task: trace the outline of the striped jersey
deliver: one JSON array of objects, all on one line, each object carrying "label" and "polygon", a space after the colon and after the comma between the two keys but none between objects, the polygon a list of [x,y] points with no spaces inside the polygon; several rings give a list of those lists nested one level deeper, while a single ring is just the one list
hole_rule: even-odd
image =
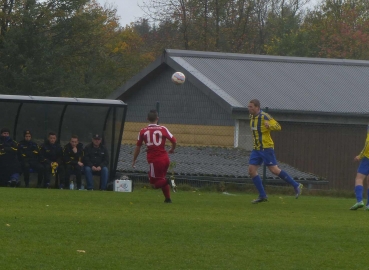
[{"label": "striped jersey", "polygon": [[141,146],[144,142],[147,147],[147,161],[150,163],[154,162],[156,159],[164,157],[168,158],[168,154],[165,148],[166,139],[172,142],[176,142],[175,138],[169,131],[166,127],[154,124],[150,124],[139,132],[137,143],[136,145]]},{"label": "striped jersey", "polygon": [[[267,113],[266,113],[261,110],[260,111],[257,115],[250,115],[250,126],[253,137],[253,148],[256,150],[262,150],[266,148],[274,148],[274,143],[271,137],[270,132],[270,131],[275,130],[281,130],[281,127],[278,122],[274,119]],[[269,128],[265,127],[265,122],[269,122]]]},{"label": "striped jersey", "polygon": [[369,158],[369,124],[367,130],[367,135],[364,148],[363,149],[360,153],[359,155],[361,160],[364,157]]}]

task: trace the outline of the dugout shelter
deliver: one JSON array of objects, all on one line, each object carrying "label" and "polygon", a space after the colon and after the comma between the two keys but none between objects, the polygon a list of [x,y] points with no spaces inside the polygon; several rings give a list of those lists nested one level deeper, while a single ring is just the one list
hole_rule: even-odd
[{"label": "dugout shelter", "polygon": [[0,128],[7,127],[11,132],[10,136],[17,141],[23,140],[23,135],[25,130],[30,130],[32,135],[32,139],[39,144],[44,142],[49,132],[54,132],[57,134],[58,142],[63,146],[69,142],[71,135],[76,134],[84,146],[91,142],[92,135],[98,133],[103,137],[102,143],[107,147],[109,154],[109,176],[110,180],[114,179],[116,172],[123,132],[127,109],[127,104],[120,100],[98,99],[75,98],[32,96],[6,95],[0,95]]}]

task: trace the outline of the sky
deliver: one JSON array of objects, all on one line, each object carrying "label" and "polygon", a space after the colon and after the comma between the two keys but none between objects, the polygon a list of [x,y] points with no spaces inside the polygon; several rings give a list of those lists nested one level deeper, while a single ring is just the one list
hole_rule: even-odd
[{"label": "sky", "polygon": [[143,17],[144,13],[137,4],[143,5],[143,1],[141,0],[98,0],[98,1],[103,7],[106,2],[108,5],[112,5],[117,8],[117,15],[120,16],[120,24],[123,26],[130,23],[136,21],[139,17]]},{"label": "sky", "polygon": [[[143,4],[143,0],[98,0],[98,1],[103,7],[105,3],[106,4],[115,6],[117,9],[117,15],[120,16],[120,23],[122,26],[126,26],[126,24],[130,24],[130,23],[135,21],[140,17],[144,16],[144,13],[138,5],[142,5]],[[322,0],[310,0],[310,6],[313,6],[321,1]]]}]

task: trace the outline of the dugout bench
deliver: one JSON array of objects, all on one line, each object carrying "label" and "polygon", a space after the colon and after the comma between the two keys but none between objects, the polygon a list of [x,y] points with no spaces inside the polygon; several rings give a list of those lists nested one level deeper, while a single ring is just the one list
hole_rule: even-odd
[{"label": "dugout bench", "polygon": [[1,127],[8,127],[11,131],[10,136],[17,141],[23,140],[23,130],[30,130],[32,135],[32,140],[39,144],[43,143],[49,132],[54,132],[57,134],[58,142],[63,146],[69,142],[71,135],[78,135],[80,141],[85,145],[91,142],[92,135],[96,133],[102,134],[102,143],[107,147],[109,154],[109,182],[115,179],[115,175],[117,167],[124,127],[127,110],[127,104],[119,100],[76,98],[53,97],[31,96],[7,95],[0,95],[0,119]]}]

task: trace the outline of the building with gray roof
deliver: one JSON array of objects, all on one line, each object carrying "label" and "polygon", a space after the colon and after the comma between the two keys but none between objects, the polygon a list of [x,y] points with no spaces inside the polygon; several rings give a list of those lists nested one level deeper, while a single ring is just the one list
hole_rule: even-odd
[{"label": "building with gray roof", "polygon": [[[200,146],[218,146],[235,147],[251,151],[252,145],[247,106],[250,100],[256,98],[260,100],[262,108],[267,110],[282,126],[282,131],[273,134],[278,159],[302,171],[312,173],[330,181],[329,188],[336,189],[352,189],[357,165],[352,162],[353,157],[358,154],[364,145],[366,130],[369,120],[369,61],[286,57],[221,53],[175,50],[165,50],[159,58],[113,93],[108,98],[122,100],[128,104],[127,123],[137,123],[133,127],[138,130],[125,130],[124,138],[135,138],[139,130],[138,126],[144,124],[148,110],[155,108],[156,102],[160,102],[160,122],[170,128],[174,134],[181,133],[181,127],[191,127],[190,131],[186,130],[181,136],[185,145]],[[182,71],[186,76],[186,82],[179,86],[172,84],[170,77],[176,71]]]}]

